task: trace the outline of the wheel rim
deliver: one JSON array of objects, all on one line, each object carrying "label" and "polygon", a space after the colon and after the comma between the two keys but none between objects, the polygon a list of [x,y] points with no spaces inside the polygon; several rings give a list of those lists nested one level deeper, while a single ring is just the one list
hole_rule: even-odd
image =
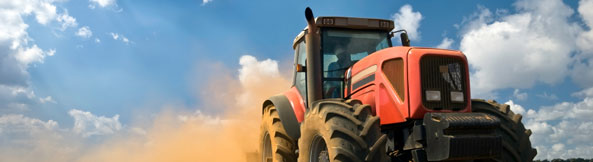
[{"label": "wheel rim", "polygon": [[329,162],[329,155],[327,147],[325,140],[321,137],[319,136],[315,136],[311,145],[310,160],[308,161],[313,162]]},{"label": "wheel rim", "polygon": [[266,132],[263,139],[263,148],[261,157],[262,157],[261,161],[264,162],[272,162],[273,160],[272,149],[271,144],[271,140],[269,135],[268,132]]}]

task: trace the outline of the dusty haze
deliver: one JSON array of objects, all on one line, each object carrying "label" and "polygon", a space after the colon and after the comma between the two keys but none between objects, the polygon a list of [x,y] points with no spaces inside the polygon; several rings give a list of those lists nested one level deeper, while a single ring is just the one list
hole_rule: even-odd
[{"label": "dusty haze", "polygon": [[[214,72],[209,76],[201,78],[197,74],[195,79],[208,79],[208,84],[194,86],[198,100],[203,101],[202,106],[190,108],[174,105],[164,106],[158,114],[147,117],[136,117],[128,124],[124,124],[121,130],[107,135],[85,137],[73,133],[74,128],[60,128],[56,122],[50,120],[46,122],[20,116],[13,118],[23,118],[43,129],[28,132],[28,128],[16,127],[23,130],[13,135],[20,138],[8,138],[8,144],[0,147],[0,161],[51,161],[116,162],[163,162],[168,161],[183,162],[187,161],[198,162],[241,162],[246,161],[246,154],[256,152],[258,148],[258,141],[261,113],[261,104],[268,97],[282,92],[290,88],[289,69],[281,73],[278,66],[278,62],[270,59],[258,60],[254,56],[244,55],[239,59],[240,69],[230,69],[221,64],[212,64],[205,67]],[[283,64],[282,68],[291,68],[290,64]]]},{"label": "dusty haze", "polygon": [[[154,121],[151,128],[146,131],[146,139],[138,138],[134,135],[115,138],[95,148],[79,160],[82,161],[140,161],[144,162],[155,161],[231,161],[235,162],[246,161],[246,153],[258,150],[258,141],[261,112],[261,103],[268,97],[288,89],[290,85],[289,79],[279,73],[277,62],[269,59],[260,61],[251,56],[243,56],[240,60],[241,68],[238,72],[238,76],[233,76],[232,71],[220,66],[214,66],[213,70],[223,72],[209,77],[209,84],[202,89],[207,93],[202,93],[201,98],[207,103],[206,107],[198,108],[193,114],[180,114],[173,108],[165,108]],[[222,115],[217,116],[201,113],[211,107],[223,107]]]}]

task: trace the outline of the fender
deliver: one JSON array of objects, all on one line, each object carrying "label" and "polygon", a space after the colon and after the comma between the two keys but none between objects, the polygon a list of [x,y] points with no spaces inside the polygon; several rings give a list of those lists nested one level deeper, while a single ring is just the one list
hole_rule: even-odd
[{"label": "fender", "polygon": [[263,115],[263,111],[267,106],[272,105],[274,105],[277,111],[280,118],[281,123],[283,126],[287,134],[292,138],[296,140],[300,137],[300,125],[296,117],[292,107],[288,99],[285,95],[281,94],[279,94],[271,97],[265,101],[264,101],[262,109],[262,113]]}]

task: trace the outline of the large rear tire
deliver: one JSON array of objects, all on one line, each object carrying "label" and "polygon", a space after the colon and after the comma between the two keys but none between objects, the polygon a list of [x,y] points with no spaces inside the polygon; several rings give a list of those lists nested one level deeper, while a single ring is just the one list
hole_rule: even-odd
[{"label": "large rear tire", "polygon": [[532,133],[530,129],[525,129],[524,125],[521,121],[522,115],[513,113],[510,109],[510,106],[506,104],[500,104],[493,100],[487,101],[479,99],[472,99],[472,112],[479,112],[484,113],[498,117],[501,123],[501,127],[496,131],[502,135],[503,152],[502,150],[502,156],[494,159],[488,159],[487,161],[517,162],[532,162],[537,153],[536,149],[532,148],[529,137]]},{"label": "large rear tire", "polygon": [[260,152],[261,162],[296,162],[297,157],[295,152],[296,148],[296,144],[295,140],[290,137],[286,132],[280,120],[278,113],[276,109],[273,105],[270,105],[265,108],[262,116],[260,138]]},{"label": "large rear tire", "polygon": [[381,134],[379,118],[372,115],[370,106],[361,104],[359,100],[349,100],[345,101],[336,99],[324,100],[315,102],[303,121],[301,125],[301,136],[299,140],[299,162],[355,162],[368,161],[373,162],[386,161],[385,143],[387,139],[386,135]]}]

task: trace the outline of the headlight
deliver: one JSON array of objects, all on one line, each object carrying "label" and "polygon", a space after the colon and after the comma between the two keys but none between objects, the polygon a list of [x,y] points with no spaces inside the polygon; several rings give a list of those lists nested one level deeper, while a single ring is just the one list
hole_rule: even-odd
[{"label": "headlight", "polygon": [[439,91],[432,91],[428,90],[430,91],[426,91],[426,100],[429,101],[441,101],[441,92]]},{"label": "headlight", "polygon": [[452,91],[454,92],[450,92],[451,96],[451,101],[456,102],[464,102],[464,97],[463,92],[456,92]]}]

